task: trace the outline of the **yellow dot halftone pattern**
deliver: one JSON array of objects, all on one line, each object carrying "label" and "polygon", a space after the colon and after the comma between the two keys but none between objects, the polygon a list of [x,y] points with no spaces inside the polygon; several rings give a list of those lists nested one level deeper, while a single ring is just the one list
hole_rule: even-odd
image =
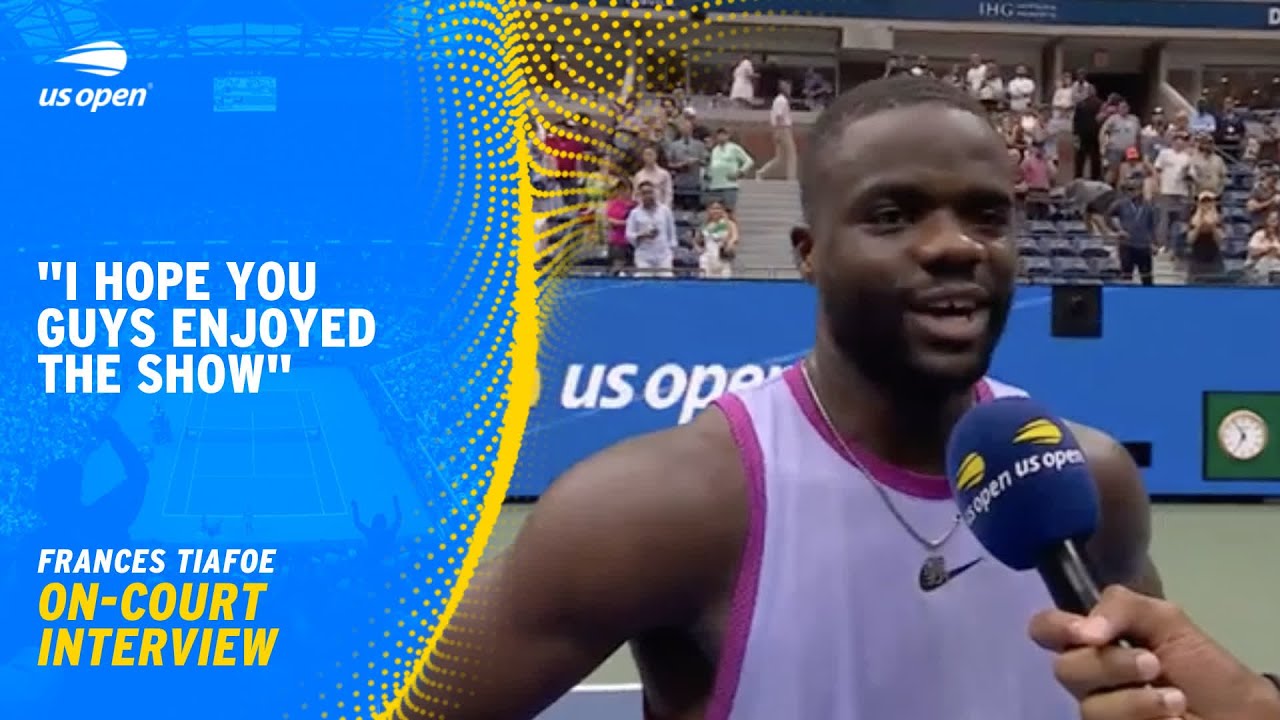
[{"label": "yellow dot halftone pattern", "polygon": [[504,9],[488,2],[430,2],[401,3],[394,10],[397,28],[405,39],[406,90],[423,115],[424,157],[431,157],[430,225],[435,241],[455,244],[443,267],[422,267],[420,296],[440,298],[424,311],[435,314],[434,347],[423,351],[449,360],[417,365],[441,370],[430,377],[415,378],[428,407],[417,420],[430,440],[428,476],[422,480],[434,493],[417,513],[431,519],[428,529],[400,548],[413,561],[381,589],[396,599],[352,628],[354,649],[319,669],[321,692],[289,710],[289,716],[361,720],[387,715],[395,698],[406,693],[406,682],[469,580],[495,522],[511,476],[535,386],[538,319],[536,273],[531,243],[519,239],[530,236],[525,148],[512,139],[527,134],[518,111],[520,83],[506,72],[509,50],[502,31]]},{"label": "yellow dot halftone pattern", "polygon": [[[457,244],[442,273],[424,267],[423,283],[449,298],[444,340],[436,352],[447,371],[429,380],[439,398],[431,414],[436,444],[429,484],[440,489],[426,505],[433,526],[402,549],[416,559],[388,588],[400,597],[353,630],[358,648],[323,670],[325,692],[299,709],[327,719],[447,717],[467,697],[467,675],[477,663],[501,660],[484,656],[485,639],[467,628],[482,627],[483,604],[461,601],[466,586],[481,578],[476,567],[495,523],[513,471],[529,409],[539,394],[555,395],[555,388],[541,388],[536,365],[540,332],[545,331],[552,351],[572,328],[572,304],[557,289],[569,263],[551,260],[539,278],[536,220],[563,221],[603,200],[602,182],[622,171],[603,130],[655,103],[681,69],[720,50],[699,45],[761,30],[759,26],[733,25],[739,14],[725,12],[733,1],[715,0],[702,6],[719,14],[708,20],[661,8],[642,9],[618,0],[552,4],[434,1],[398,4],[395,12],[409,35],[405,83],[424,115],[424,138],[439,173],[432,204],[440,240]],[[539,140],[539,131],[567,117],[578,124],[573,133],[588,149],[577,158],[587,167],[572,174],[596,189],[577,194],[581,202],[535,213],[535,202],[574,191],[534,189],[530,173],[563,178],[553,163],[558,153]],[[572,246],[595,241],[589,219],[576,220],[566,240]],[[460,621],[447,643],[441,632],[454,616]],[[540,326],[552,309],[555,322]]]}]

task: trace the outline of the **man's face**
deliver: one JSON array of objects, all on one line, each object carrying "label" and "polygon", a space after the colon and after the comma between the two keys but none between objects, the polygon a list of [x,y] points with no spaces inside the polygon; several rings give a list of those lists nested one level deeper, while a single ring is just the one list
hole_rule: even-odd
[{"label": "man's face", "polygon": [[653,186],[649,184],[645,184],[640,187],[639,193],[641,201],[646,207],[651,207],[655,205],[656,201],[656,195]]},{"label": "man's face", "polygon": [[1013,189],[1004,142],[983,117],[938,105],[917,105],[883,111],[850,123],[827,151],[810,209],[813,238],[808,275],[819,291],[821,319],[838,349],[871,380],[907,392],[953,392],[968,388],[984,375],[1010,310],[1017,256],[1008,238]]}]

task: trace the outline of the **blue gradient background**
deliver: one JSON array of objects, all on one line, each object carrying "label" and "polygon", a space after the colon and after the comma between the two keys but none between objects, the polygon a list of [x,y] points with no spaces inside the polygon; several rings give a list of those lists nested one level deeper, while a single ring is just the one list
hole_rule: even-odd
[{"label": "blue gradient background", "polygon": [[[0,450],[0,580],[6,588],[0,631],[0,718],[70,713],[105,718],[361,718],[390,694],[435,625],[463,559],[490,478],[503,416],[513,315],[517,157],[505,97],[499,10],[332,0],[108,1],[88,3],[17,3],[0,8],[0,198],[0,256],[4,387]],[[376,343],[365,349],[294,349],[291,374],[267,376],[260,395],[45,396],[35,320],[43,306],[67,307],[58,284],[36,279],[40,260],[80,262],[81,307],[90,307],[93,260],[211,260],[212,303],[243,311],[228,295],[222,261],[316,260],[318,292],[310,306],[365,307],[378,318]],[[38,547],[279,547],[279,571],[269,581],[255,626],[281,628],[268,668],[36,668],[38,591],[47,580],[102,582],[104,594],[132,580],[243,580],[236,577],[37,576]],[[215,112],[214,78],[238,73],[275,77],[278,96],[275,112]],[[148,87],[145,107],[38,108],[41,87]],[[75,44],[116,39],[130,52],[129,66],[115,78],[99,78],[50,62]],[[364,523],[379,515],[394,527],[393,497],[403,512],[395,533],[367,539],[356,527],[349,504],[358,500]],[[158,404],[167,416],[173,439],[156,436],[150,419]],[[118,610],[106,608],[90,626],[123,626]],[[124,349],[126,369],[140,352]],[[151,351],[165,352],[164,333]]]}]

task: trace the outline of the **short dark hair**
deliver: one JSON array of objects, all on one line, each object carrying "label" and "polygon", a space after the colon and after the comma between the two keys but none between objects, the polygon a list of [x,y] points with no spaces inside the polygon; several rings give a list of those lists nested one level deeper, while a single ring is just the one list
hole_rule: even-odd
[{"label": "short dark hair", "polygon": [[654,188],[654,184],[649,181],[642,181],[635,189],[642,190],[646,188],[650,188],[650,189]]},{"label": "short dark hair", "polygon": [[884,77],[863,83],[840,95],[820,114],[810,134],[801,168],[800,186],[802,207],[806,218],[812,224],[812,209],[821,181],[821,167],[824,155],[830,152],[829,145],[836,140],[850,123],[886,110],[919,105],[935,104],[968,112],[983,118],[989,117],[986,108],[962,89],[934,77],[900,74]]}]

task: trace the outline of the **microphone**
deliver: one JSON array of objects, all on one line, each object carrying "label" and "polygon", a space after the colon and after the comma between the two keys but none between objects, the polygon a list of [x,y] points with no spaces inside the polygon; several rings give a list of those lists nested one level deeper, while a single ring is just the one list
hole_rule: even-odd
[{"label": "microphone", "polygon": [[1100,592],[1081,546],[1097,529],[1100,503],[1081,448],[1065,423],[1028,398],[1013,397],[977,404],[958,421],[949,438],[946,454],[947,476],[964,522],[992,557],[1016,571],[1038,569],[1057,608],[1086,616],[1099,601]]}]

